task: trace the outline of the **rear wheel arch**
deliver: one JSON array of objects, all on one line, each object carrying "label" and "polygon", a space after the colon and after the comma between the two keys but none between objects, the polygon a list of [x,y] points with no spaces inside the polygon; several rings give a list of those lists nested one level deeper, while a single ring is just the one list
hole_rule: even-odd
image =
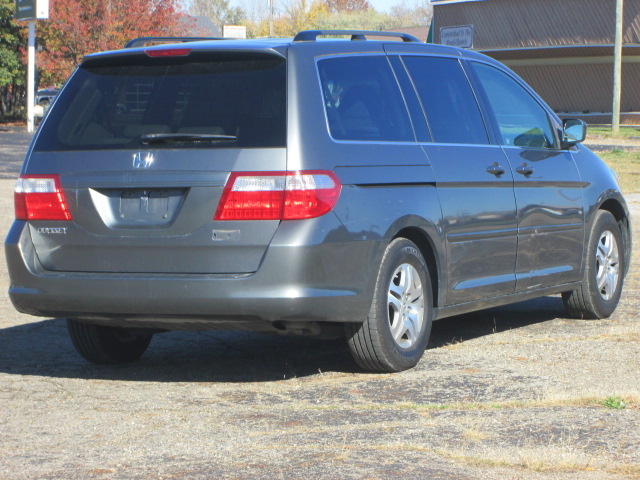
[{"label": "rear wheel arch", "polygon": [[424,230],[417,227],[408,227],[399,231],[392,239],[405,238],[413,242],[419,249],[424,258],[426,263],[429,268],[433,297],[433,308],[438,307],[440,302],[439,289],[440,281],[439,276],[441,271],[440,266],[436,252],[436,248],[428,234]]},{"label": "rear wheel arch", "polygon": [[376,285],[369,313],[361,323],[345,323],[345,332],[350,350],[357,363],[365,370],[384,372],[395,372],[405,370],[416,365],[425,352],[429,340],[433,318],[433,299],[429,269],[419,247],[409,239],[401,236],[393,238],[386,248],[376,278]]}]

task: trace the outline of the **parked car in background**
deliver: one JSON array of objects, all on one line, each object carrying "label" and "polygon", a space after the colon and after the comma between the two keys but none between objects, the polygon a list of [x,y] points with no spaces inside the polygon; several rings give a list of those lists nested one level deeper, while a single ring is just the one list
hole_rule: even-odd
[{"label": "parked car in background", "polygon": [[36,92],[35,101],[35,115],[38,117],[42,117],[47,111],[51,103],[52,103],[59,91],[58,87],[46,87],[48,88],[41,89]]},{"label": "parked car in background", "polygon": [[59,89],[56,87],[46,87],[48,88],[41,89],[36,92],[36,104],[43,105],[47,105],[51,103],[55,97],[59,93]]},{"label": "parked car in background", "polygon": [[[116,363],[139,359],[156,333],[174,329],[239,329],[287,334],[344,336],[358,364],[369,371],[399,371],[416,366],[427,346],[433,320],[551,294],[561,294],[571,316],[599,319],[611,315],[618,304],[631,253],[630,215],[613,171],[582,144],[587,126],[580,120],[560,120],[522,80],[500,63],[474,52],[423,43],[408,35],[382,32],[306,31],[291,39],[205,41],[133,48],[87,56],[64,87],[30,146],[15,192],[16,219],[5,241],[11,300],[19,311],[33,315],[64,318],[77,351],[93,363]],[[317,38],[346,34],[346,40]]]}]

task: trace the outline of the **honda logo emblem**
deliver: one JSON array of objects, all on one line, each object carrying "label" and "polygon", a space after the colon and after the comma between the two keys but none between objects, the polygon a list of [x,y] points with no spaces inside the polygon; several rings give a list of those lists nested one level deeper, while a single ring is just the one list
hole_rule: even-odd
[{"label": "honda logo emblem", "polygon": [[144,169],[148,168],[152,165],[154,161],[154,157],[152,153],[148,152],[138,152],[133,155],[133,167],[137,169]]}]

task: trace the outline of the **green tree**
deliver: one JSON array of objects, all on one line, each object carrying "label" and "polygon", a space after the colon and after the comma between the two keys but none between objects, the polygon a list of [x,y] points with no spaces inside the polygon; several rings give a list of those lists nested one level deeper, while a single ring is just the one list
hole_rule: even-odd
[{"label": "green tree", "polygon": [[24,28],[12,19],[15,12],[15,0],[0,0],[0,121],[14,118],[23,113],[23,100],[25,92],[25,86],[26,74],[24,64],[22,60],[22,52],[21,47],[26,44]]}]

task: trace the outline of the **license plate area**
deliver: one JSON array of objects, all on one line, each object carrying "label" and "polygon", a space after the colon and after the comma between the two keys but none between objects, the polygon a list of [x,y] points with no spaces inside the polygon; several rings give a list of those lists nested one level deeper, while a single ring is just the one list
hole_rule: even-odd
[{"label": "license plate area", "polygon": [[120,190],[110,189],[92,190],[91,195],[95,206],[105,224],[112,228],[162,228],[172,224],[180,211],[188,189],[157,189],[128,189]]}]

